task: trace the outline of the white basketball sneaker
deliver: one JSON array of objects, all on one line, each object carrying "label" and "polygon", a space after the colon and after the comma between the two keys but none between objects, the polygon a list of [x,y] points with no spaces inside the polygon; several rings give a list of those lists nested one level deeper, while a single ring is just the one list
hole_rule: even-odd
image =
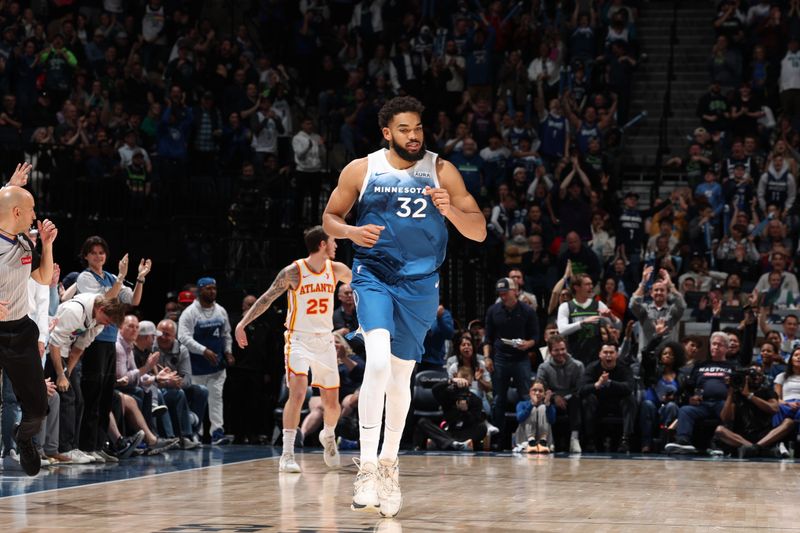
[{"label": "white basketball sneaker", "polygon": [[293,453],[288,453],[281,455],[279,463],[279,473],[301,473],[302,471],[299,465],[296,461]]},{"label": "white basketball sneaker", "polygon": [[323,454],[324,461],[327,466],[331,468],[338,468],[340,465],[340,457],[337,446],[335,434],[327,435],[324,430],[320,434],[320,441],[322,444],[324,449]]},{"label": "white basketball sneaker", "polygon": [[380,505],[380,501],[378,495],[379,476],[378,471],[378,466],[374,463],[362,463],[356,458],[353,459],[358,469],[358,473],[354,485],[354,491],[351,509],[355,511],[377,511]]},{"label": "white basketball sneaker", "polygon": [[397,515],[402,505],[402,495],[399,482],[399,463],[396,458],[392,463],[384,460],[380,460],[378,469],[379,473],[379,478],[378,495],[380,503],[380,514],[384,517],[393,517]]}]

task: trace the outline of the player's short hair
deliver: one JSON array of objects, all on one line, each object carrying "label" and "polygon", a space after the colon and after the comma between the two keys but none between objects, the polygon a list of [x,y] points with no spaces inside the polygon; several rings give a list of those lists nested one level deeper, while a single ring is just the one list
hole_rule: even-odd
[{"label": "player's short hair", "polygon": [[321,225],[317,225],[308,229],[304,232],[304,239],[305,245],[309,254],[319,251],[321,244],[329,239],[329,237]]},{"label": "player's short hair", "polygon": [[416,113],[421,116],[425,108],[420,101],[413,97],[407,96],[402,97],[396,97],[386,102],[378,113],[378,123],[381,128],[387,127],[392,118],[398,114],[408,112]]}]

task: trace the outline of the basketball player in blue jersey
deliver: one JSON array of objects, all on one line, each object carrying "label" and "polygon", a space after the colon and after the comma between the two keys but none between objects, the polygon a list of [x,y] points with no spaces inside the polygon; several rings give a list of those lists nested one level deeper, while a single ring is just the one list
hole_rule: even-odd
[{"label": "basketball player in blue jersey", "polygon": [[[323,216],[323,228],[332,237],[351,239],[355,249],[352,286],[367,354],[367,363],[359,400],[361,458],[351,508],[355,510],[377,510],[385,517],[396,516],[402,504],[397,455],[411,397],[410,380],[415,364],[422,358],[424,336],[435,319],[438,306],[439,281],[437,271],[445,256],[448,232],[445,220],[449,220],[461,234],[475,241],[483,241],[486,236],[486,224],[477,203],[467,191],[461,176],[453,165],[425,149],[421,119],[424,106],[412,97],[397,97],[386,103],[378,114],[378,122],[390,149],[381,149],[351,163],[343,170]],[[383,448],[378,458],[378,448],[384,401],[386,410]],[[348,225],[344,219],[356,202],[358,216],[355,226]]]}]

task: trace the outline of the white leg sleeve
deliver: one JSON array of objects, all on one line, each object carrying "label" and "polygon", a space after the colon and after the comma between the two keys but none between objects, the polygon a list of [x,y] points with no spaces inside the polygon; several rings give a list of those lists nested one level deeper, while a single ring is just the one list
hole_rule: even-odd
[{"label": "white leg sleeve", "polygon": [[391,375],[386,392],[386,407],[384,440],[380,459],[393,462],[397,457],[405,423],[411,400],[411,378],[416,362],[404,360],[393,356],[391,360]]},{"label": "white leg sleeve", "polygon": [[358,410],[359,414],[361,459],[362,463],[372,462],[377,464],[377,454],[380,435],[380,427],[383,413],[386,390],[391,374],[391,344],[389,331],[385,329],[374,329],[364,333],[365,347],[367,356],[364,376],[359,395]]}]

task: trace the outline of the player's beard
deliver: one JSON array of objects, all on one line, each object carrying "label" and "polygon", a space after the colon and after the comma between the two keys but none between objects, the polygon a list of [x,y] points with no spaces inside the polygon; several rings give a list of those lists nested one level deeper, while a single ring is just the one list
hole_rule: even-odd
[{"label": "player's beard", "polygon": [[396,153],[400,157],[404,160],[410,162],[415,162],[420,160],[424,158],[426,151],[426,149],[424,141],[420,143],[420,147],[417,152],[412,152],[414,153],[408,151],[397,143],[393,141],[391,143],[391,147]]}]

